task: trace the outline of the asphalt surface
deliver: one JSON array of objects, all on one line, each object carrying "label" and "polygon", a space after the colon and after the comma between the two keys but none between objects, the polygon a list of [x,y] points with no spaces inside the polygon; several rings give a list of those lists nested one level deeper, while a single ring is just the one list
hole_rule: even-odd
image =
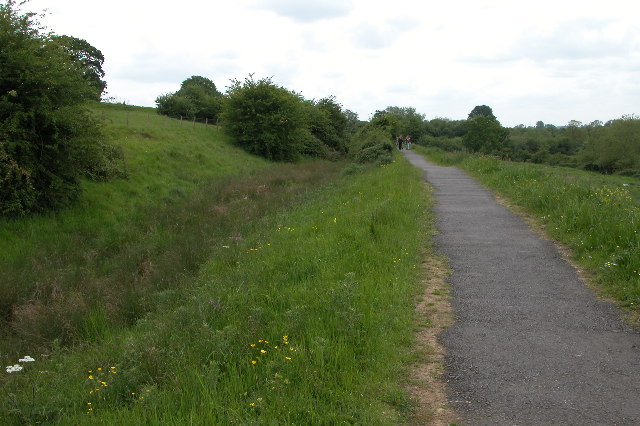
[{"label": "asphalt surface", "polygon": [[447,351],[445,366],[449,401],[467,425],[640,425],[640,334],[620,319],[621,315],[612,304],[599,300],[579,279],[575,270],[564,261],[552,242],[543,239],[530,230],[523,219],[497,203],[491,193],[458,168],[435,166],[413,151],[402,151],[412,164],[425,171],[425,178],[435,189],[438,236],[436,242],[438,250],[448,257],[453,272],[450,278],[456,323],[438,336]]}]

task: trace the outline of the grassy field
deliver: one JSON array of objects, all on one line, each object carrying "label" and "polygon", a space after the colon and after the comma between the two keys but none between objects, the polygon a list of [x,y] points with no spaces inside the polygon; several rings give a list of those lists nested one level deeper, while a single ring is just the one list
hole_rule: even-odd
[{"label": "grassy field", "polygon": [[[19,363],[24,370],[1,374],[0,424],[50,423],[65,424],[398,424],[408,419],[414,406],[405,388],[408,367],[417,360],[413,342],[415,296],[422,291],[420,263],[428,256],[428,238],[432,231],[429,198],[419,172],[402,159],[382,167],[366,168],[323,162],[272,166],[234,149],[214,127],[179,127],[141,109],[130,110],[127,125],[123,107],[101,106],[96,110],[112,121],[112,138],[123,141],[130,164],[129,180],[89,185],[79,205],[52,216],[2,223],[2,234],[21,242],[22,249],[2,258],[14,275],[4,272],[3,284],[25,272],[24,285],[50,283],[50,292],[25,292],[25,308],[13,311],[2,353],[4,365],[13,365],[28,352],[36,361]],[[202,132],[202,140],[191,132]]]},{"label": "grassy field", "polygon": [[416,147],[423,154],[442,165],[455,165],[465,169],[487,186],[536,217],[551,237],[569,247],[575,260],[588,271],[599,288],[607,295],[615,299],[620,306],[633,312],[636,318],[640,310],[640,179],[600,174],[573,169],[532,164],[501,161],[495,158],[474,156],[458,153],[446,153],[437,150]]}]

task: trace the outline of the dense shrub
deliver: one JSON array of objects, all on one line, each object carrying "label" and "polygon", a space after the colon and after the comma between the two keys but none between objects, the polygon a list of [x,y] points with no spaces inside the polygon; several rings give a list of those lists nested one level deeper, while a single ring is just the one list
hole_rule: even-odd
[{"label": "dense shrub", "polygon": [[0,6],[0,123],[0,215],[20,215],[28,212],[61,207],[73,200],[79,194],[79,178],[84,175],[102,178],[114,172],[114,163],[121,155],[105,146],[97,122],[91,118],[83,102],[97,94],[85,77],[83,65],[75,60],[49,33],[45,33],[32,13],[21,14],[13,0]]},{"label": "dense shrub", "polygon": [[352,159],[358,163],[389,162],[394,150],[394,146],[386,130],[374,125],[371,125],[366,127],[353,137],[349,150],[349,154]]},{"label": "dense shrub", "polygon": [[341,105],[336,101],[334,97],[328,97],[315,102],[307,101],[308,126],[312,134],[318,138],[323,143],[332,149],[341,152],[346,152],[346,135],[348,123],[347,117],[343,111]]},{"label": "dense shrub", "polygon": [[273,83],[270,78],[265,78],[255,81],[251,75],[242,82],[234,80],[228,92],[228,96],[224,105],[222,116],[222,123],[224,128],[235,140],[237,144],[249,152],[277,161],[293,161],[299,157],[303,149],[303,138],[307,144],[307,149],[314,149],[315,142],[309,139],[309,135],[304,132],[307,128],[307,122],[303,100],[299,95]]},{"label": "dense shrub", "polygon": [[586,148],[579,154],[579,162],[584,169],[595,170],[604,173],[618,173],[630,176],[640,175],[640,118],[633,116],[625,116],[620,119],[611,121],[605,126],[600,126],[588,136]]},{"label": "dense shrub", "polygon": [[192,76],[182,82],[180,90],[174,93],[165,94],[158,96],[156,100],[157,110],[159,114],[170,116],[195,117],[212,120],[217,120],[221,111],[222,105],[222,95],[217,89],[213,81],[205,77],[199,76]]},{"label": "dense shrub", "polygon": [[488,154],[492,154],[499,153],[505,146],[508,136],[508,130],[503,128],[495,117],[483,115],[475,115],[467,121],[467,133],[463,136],[462,141],[463,145],[471,152],[478,152]]}]

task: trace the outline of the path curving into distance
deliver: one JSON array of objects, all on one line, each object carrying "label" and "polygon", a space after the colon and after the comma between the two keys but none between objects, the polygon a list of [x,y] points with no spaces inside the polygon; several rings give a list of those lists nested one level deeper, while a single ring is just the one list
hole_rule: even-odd
[{"label": "path curving into distance", "polygon": [[612,304],[601,301],[581,282],[573,268],[563,260],[552,242],[543,239],[530,230],[524,220],[496,202],[491,193],[458,168],[436,166],[412,151],[403,151],[406,158],[415,166],[425,171],[425,179],[435,188],[437,228],[436,246],[447,257],[453,272],[449,279],[452,289],[452,303],[457,322],[438,337],[447,350],[445,362],[449,401],[467,425],[640,425],[640,334],[620,320],[620,314]]}]

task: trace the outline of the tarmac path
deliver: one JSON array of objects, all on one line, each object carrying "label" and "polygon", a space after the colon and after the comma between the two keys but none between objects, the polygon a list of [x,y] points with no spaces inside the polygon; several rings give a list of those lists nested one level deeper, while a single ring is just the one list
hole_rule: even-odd
[{"label": "tarmac path", "polygon": [[415,166],[425,171],[425,178],[435,189],[437,226],[439,233],[436,240],[438,250],[446,256],[453,272],[449,279],[452,289],[452,302],[456,320],[454,325],[440,334],[439,339],[446,349],[445,372],[450,403],[467,425],[640,425],[640,334],[620,319],[620,313],[612,304],[600,300],[582,283],[573,267],[563,260],[553,243],[540,237],[528,228],[523,219],[497,203],[492,194],[460,169],[436,166],[414,152],[404,150],[404,156]]}]

